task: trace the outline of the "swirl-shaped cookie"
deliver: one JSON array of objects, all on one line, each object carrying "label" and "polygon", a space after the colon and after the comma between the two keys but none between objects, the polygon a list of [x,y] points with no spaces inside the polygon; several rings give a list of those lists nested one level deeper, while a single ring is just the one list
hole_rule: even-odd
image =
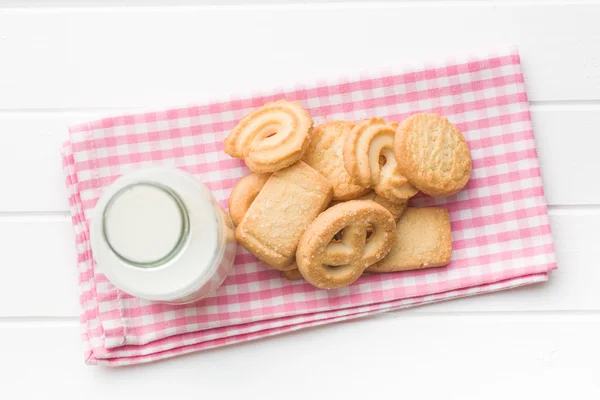
[{"label": "swirl-shaped cookie", "polygon": [[356,125],[345,141],[343,152],[345,168],[355,182],[365,187],[372,186],[376,193],[392,202],[404,202],[417,193],[417,189],[399,171],[394,153],[394,139],[398,123],[392,122],[386,122],[380,118],[372,118]]},{"label": "swirl-shaped cookie", "polygon": [[312,119],[309,113],[301,107],[299,103],[281,100],[269,103],[243,117],[225,139],[224,144],[224,151],[232,157],[244,159],[250,170],[257,173],[264,173],[273,172],[289,166],[301,159],[309,144],[310,140],[309,136],[313,123]]},{"label": "swirl-shaped cookie", "polygon": [[[354,282],[363,272],[367,267],[377,262],[387,255],[395,240],[396,223],[391,213],[382,206],[372,201],[363,201],[355,200],[338,204],[321,213],[308,227],[300,239],[296,254],[296,261],[300,272],[306,281],[319,288],[328,289],[344,287]],[[338,232],[342,232],[342,237],[340,241],[333,240]],[[369,225],[373,228],[372,234],[367,238],[367,231]]]},{"label": "swirl-shaped cookie", "polygon": [[398,168],[418,189],[431,196],[447,196],[455,193],[462,189],[468,181],[472,170],[472,163],[469,148],[462,134],[447,118],[434,114],[427,114],[423,113],[413,115],[401,122],[397,130],[395,140],[395,153],[398,163]]}]

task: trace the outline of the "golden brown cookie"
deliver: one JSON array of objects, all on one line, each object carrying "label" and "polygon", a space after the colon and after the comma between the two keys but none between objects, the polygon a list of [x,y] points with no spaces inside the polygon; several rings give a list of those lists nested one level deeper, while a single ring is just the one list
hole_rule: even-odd
[{"label": "golden brown cookie", "polygon": [[452,250],[451,230],[448,212],[445,208],[416,208],[408,207],[397,224],[395,243],[386,257],[376,264],[369,267],[365,272],[374,273],[391,272],[443,266],[447,265],[450,261]]},{"label": "golden brown cookie", "polygon": [[427,114],[423,113],[413,115],[401,122],[396,132],[395,143],[395,153],[400,172],[406,176],[415,187],[427,194],[435,197],[451,195],[461,190],[467,183],[471,174],[472,164],[469,148],[462,134],[447,118],[434,114]]},{"label": "golden brown cookie", "polygon": [[396,159],[394,155],[394,140],[397,127],[397,122],[386,122],[380,118],[371,118],[371,119],[357,123],[347,137],[344,146],[343,153],[345,169],[356,182],[364,187],[372,187],[378,195],[387,199],[392,202],[403,202],[416,194],[417,190],[398,169]]},{"label": "golden brown cookie", "polygon": [[359,196],[369,190],[370,188],[357,185],[347,172],[344,166],[343,149],[345,141],[355,124],[347,121],[332,121],[316,126],[312,131],[310,144],[303,158],[304,161],[315,169],[328,179],[332,184],[334,192],[333,197],[334,200],[349,200]]},{"label": "golden brown cookie", "polygon": [[333,190],[329,181],[305,163],[301,161],[289,167],[276,172],[271,175],[237,227],[235,233],[237,241],[245,248],[271,267],[280,270],[284,270],[292,268],[298,242],[307,227],[327,206],[331,200]]},{"label": "golden brown cookie", "polygon": [[364,195],[357,198],[356,200],[372,200],[386,208],[393,216],[397,220],[400,218],[407,206],[407,201],[399,202],[395,203],[388,200],[378,195],[374,191],[370,191]]},{"label": "golden brown cookie", "polygon": [[[391,213],[382,206],[372,201],[364,201],[354,200],[335,205],[322,213],[311,223],[302,236],[299,242],[296,257],[298,268],[304,279],[318,288],[327,289],[344,287],[354,282],[368,266],[382,259],[393,245],[395,237],[395,221]],[[368,224],[374,228],[371,235],[367,240],[367,232]],[[334,238],[338,232],[342,232],[341,241],[335,241]]]},{"label": "golden brown cookie", "polygon": [[[393,203],[382,197],[378,195],[372,190],[361,196],[357,197],[351,200],[371,200],[383,206],[393,215],[396,220],[398,220],[406,208],[408,203],[408,201],[397,203]],[[345,202],[340,200],[332,200],[327,208],[329,208],[333,206]]]},{"label": "golden brown cookie", "polygon": [[309,113],[301,107],[299,103],[280,100],[275,102],[268,103],[243,117],[225,139],[224,144],[225,153],[233,157],[244,159],[249,169],[254,172],[259,173],[273,172],[289,166],[301,159],[309,144],[309,136],[313,123],[312,119]]},{"label": "golden brown cookie", "polygon": [[239,225],[250,206],[270,176],[270,174],[262,174],[250,173],[240,179],[231,192],[228,202],[229,213],[233,222],[236,226]]},{"label": "golden brown cookie", "polygon": [[298,280],[302,280],[303,278],[301,274],[297,268],[297,264],[293,264],[294,268],[294,269],[287,270],[285,271],[281,271],[282,276],[286,279],[289,280],[293,281]]}]

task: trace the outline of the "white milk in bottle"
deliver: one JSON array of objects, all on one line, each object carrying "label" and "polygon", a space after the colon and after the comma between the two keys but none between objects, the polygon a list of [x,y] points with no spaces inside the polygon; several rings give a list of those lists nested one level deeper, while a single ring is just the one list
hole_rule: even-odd
[{"label": "white milk in bottle", "polygon": [[193,176],[177,169],[157,167],[139,170],[122,176],[103,192],[97,204],[92,218],[90,231],[93,254],[99,269],[118,288],[132,295],[152,301],[170,303],[186,303],[201,299],[214,292],[222,283],[233,264],[236,248],[232,222],[203,184]]}]

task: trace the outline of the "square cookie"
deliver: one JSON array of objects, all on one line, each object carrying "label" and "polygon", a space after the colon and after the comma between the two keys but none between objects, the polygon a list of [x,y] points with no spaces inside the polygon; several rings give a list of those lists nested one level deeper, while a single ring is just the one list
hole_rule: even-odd
[{"label": "square cookie", "polygon": [[443,208],[415,208],[409,207],[404,212],[397,223],[396,242],[386,257],[378,263],[367,268],[365,272],[374,273],[392,272],[444,266],[450,262],[452,250],[451,229],[448,211]]},{"label": "square cookie", "polygon": [[235,232],[237,241],[245,248],[262,261],[273,268],[280,270],[290,269],[294,260],[297,247],[300,238],[308,226],[327,206],[331,200],[333,192],[330,182],[315,170],[302,161],[273,173],[249,208]]}]

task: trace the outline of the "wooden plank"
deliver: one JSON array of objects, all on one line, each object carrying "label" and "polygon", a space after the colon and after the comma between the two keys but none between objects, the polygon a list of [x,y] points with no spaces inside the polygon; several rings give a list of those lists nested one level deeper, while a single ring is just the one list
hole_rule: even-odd
[{"label": "wooden plank", "polygon": [[[74,241],[67,218],[58,217],[38,218],[0,218],[0,241],[3,245],[4,262],[8,267],[0,269],[0,317],[36,316],[49,317],[76,317],[78,313]],[[549,282],[511,291],[464,299],[418,308],[416,312],[421,313],[490,311],[495,312],[515,311],[588,310],[600,310],[600,298],[597,294],[597,283],[600,279],[600,270],[597,266],[597,231],[600,224],[600,210],[576,212],[559,210],[551,214],[551,222],[556,245],[559,269],[553,272]]]},{"label": "wooden plank", "polygon": [[600,204],[600,186],[593,183],[598,179],[594,177],[600,169],[600,160],[595,149],[600,145],[600,106],[532,106],[532,117],[539,159],[547,202],[552,205],[589,204]]},{"label": "wooden plank", "polygon": [[[67,138],[67,125],[114,113],[115,110],[100,110],[93,112],[37,113],[16,113],[0,114],[0,170],[7,171],[3,176],[4,191],[0,199],[0,210],[24,212],[33,211],[67,211],[68,207],[63,174],[59,152],[63,141]],[[600,204],[600,186],[592,183],[596,181],[596,172],[600,170],[600,159],[595,153],[600,144],[600,136],[596,131],[600,123],[600,107],[591,106],[573,107],[542,107],[534,106],[532,114],[536,135],[536,140],[548,204],[554,205]]]},{"label": "wooden plank", "polygon": [[81,398],[84,393],[86,399],[127,398],[159,399],[184,397],[195,391],[203,397],[280,399],[333,398],[349,395],[353,398],[397,398],[399,393],[408,398],[487,399],[526,398],[553,399],[570,398],[593,399],[600,391],[600,382],[597,378],[597,361],[600,355],[597,339],[600,334],[600,315],[548,315],[458,316],[421,316],[408,311],[308,330],[135,367],[116,369],[83,366],[78,325],[65,323],[0,323],[0,370],[3,393],[18,393],[17,398],[46,398],[51,394],[65,398]]},{"label": "wooden plank", "polygon": [[600,4],[539,4],[535,6],[512,3],[449,3],[421,4],[412,3],[271,5],[251,6],[160,8],[9,9],[0,13],[0,109],[49,109],[64,108],[161,106],[201,101],[221,96],[364,71],[514,44],[520,46],[530,99],[534,101],[600,100],[600,26],[596,22]]},{"label": "wooden plank", "polygon": [[0,199],[0,211],[57,211],[64,212],[68,211],[67,195],[60,151],[63,143],[68,137],[67,125],[92,119],[99,115],[92,113],[63,113],[59,114],[47,113],[21,113],[0,115],[0,170],[5,171],[2,175],[2,182],[5,188]]},{"label": "wooden plank", "polygon": [[3,303],[0,307],[0,316],[77,316],[79,312],[74,234],[70,224],[70,217],[5,217],[0,219],[0,240],[4,259],[0,274],[0,298]]},{"label": "wooden plank", "polygon": [[[40,8],[57,7],[149,7],[164,6],[165,2],[160,0],[87,0],[83,1],[77,0],[53,0],[49,1],[39,0],[0,0],[0,6],[13,7],[35,7]],[[168,7],[188,6],[233,5],[282,4],[295,4],[300,3],[298,0],[193,0],[172,0],[168,2]],[[391,2],[395,1],[407,3],[437,3],[444,2],[453,4],[466,2],[464,0],[384,0],[380,2]],[[357,0],[303,0],[301,3],[327,3],[357,3]],[[509,2],[515,0],[488,0],[489,3],[497,4],[503,2]],[[521,0],[525,3],[535,3],[537,0]],[[564,3],[569,0],[553,0],[556,2]],[[481,0],[466,0],[467,1],[483,1]]]}]

